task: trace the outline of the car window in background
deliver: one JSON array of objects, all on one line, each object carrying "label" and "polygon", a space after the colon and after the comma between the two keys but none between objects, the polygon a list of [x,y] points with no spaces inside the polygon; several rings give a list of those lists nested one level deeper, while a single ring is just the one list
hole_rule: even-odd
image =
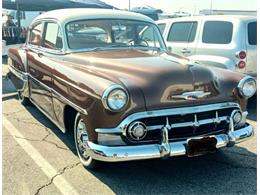
[{"label": "car window in background", "polygon": [[45,36],[43,46],[44,47],[51,49],[58,50],[58,49],[62,49],[63,44],[62,43],[62,38],[61,31],[58,25],[59,24],[53,23],[47,23],[46,28]]},{"label": "car window in background", "polygon": [[33,27],[32,28],[30,36],[29,43],[33,45],[39,46],[41,45],[42,37],[42,25],[43,27],[42,23],[39,23],[39,24]]},{"label": "car window in background", "polygon": [[251,45],[257,45],[257,22],[252,22],[248,24],[248,30],[247,28],[248,32],[248,43]]},{"label": "car window in background", "polygon": [[205,22],[203,30],[202,41],[203,43],[216,44],[228,44],[230,43],[232,39],[233,29],[233,25],[231,22],[221,21],[208,21],[206,22]]},{"label": "car window in background", "polygon": [[173,23],[170,30],[167,40],[167,41],[172,42],[193,42],[195,38],[197,27],[197,22],[176,22],[178,23]]},{"label": "car window in background", "polygon": [[158,24],[159,29],[162,35],[164,32],[166,24],[164,23],[160,23],[162,24]]}]

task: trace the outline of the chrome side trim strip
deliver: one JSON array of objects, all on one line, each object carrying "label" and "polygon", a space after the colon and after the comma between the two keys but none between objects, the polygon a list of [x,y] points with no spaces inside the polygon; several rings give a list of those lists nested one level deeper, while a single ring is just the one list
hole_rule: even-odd
[{"label": "chrome side trim strip", "polygon": [[33,77],[29,74],[28,74],[30,78],[37,82],[38,83],[44,88],[51,92],[54,96],[55,94],[57,98],[58,96],[61,100],[62,99],[63,102],[66,103],[74,108],[78,111],[84,114],[88,114],[87,110],[80,107],[75,104],[69,100],[53,89],[43,83],[37,79]]},{"label": "chrome side trim strip", "polygon": [[83,89],[74,84],[70,83],[67,81],[61,78],[54,75],[53,75],[55,79],[56,79],[62,82],[67,83],[65,84],[75,88],[80,91],[82,91],[82,92],[87,94],[95,98],[100,99],[101,99],[101,97],[91,93],[90,92]]},{"label": "chrome side trim strip", "polygon": [[24,82],[27,82],[28,80],[28,73],[26,73],[16,69],[16,68],[9,64],[8,67],[10,71],[11,72],[20,79]]},{"label": "chrome side trim strip", "polygon": [[50,116],[39,106],[31,99],[29,100],[33,103],[32,104],[36,106],[38,110],[39,109],[53,124],[54,124],[64,133],[67,131],[62,127],[53,119],[52,118],[51,116]]},{"label": "chrome side trim strip", "polygon": [[12,66],[10,60],[9,62],[10,57],[8,60],[8,68],[11,73],[12,73],[18,78],[22,81],[23,81],[23,85],[21,89],[17,89],[17,91],[20,91],[25,97],[29,97],[29,93],[28,80],[28,73],[23,72],[19,70]]},{"label": "chrome side trim strip", "polygon": [[195,114],[201,112],[203,112],[215,110],[217,111],[221,109],[228,108],[236,107],[236,108],[240,109],[239,104],[234,102],[223,102],[225,103],[221,103],[206,105],[195,106],[189,107],[176,108],[168,109],[157,110],[140,112],[139,113],[135,113],[125,118],[117,127],[113,128],[98,128],[94,130],[98,133],[110,133],[114,134],[115,133],[117,134],[122,133],[126,136],[126,129],[129,124],[133,121],[139,119],[147,118],[152,117],[156,117],[174,115],[178,115],[182,114],[183,115],[192,113]]}]

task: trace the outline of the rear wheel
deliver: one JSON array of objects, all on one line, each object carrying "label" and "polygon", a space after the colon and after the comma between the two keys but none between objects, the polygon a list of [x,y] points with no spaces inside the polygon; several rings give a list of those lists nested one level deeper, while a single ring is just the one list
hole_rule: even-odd
[{"label": "rear wheel", "polygon": [[87,141],[89,141],[89,136],[88,134],[86,125],[82,118],[81,119],[80,113],[77,113],[74,123],[74,137],[77,153],[81,162],[84,166],[85,167],[89,169],[92,169],[96,167],[97,161],[95,160],[87,154]]},{"label": "rear wheel", "polygon": [[29,98],[25,97],[22,92],[23,91],[18,91],[18,98],[20,102],[24,105],[29,105],[30,103],[30,102]]}]

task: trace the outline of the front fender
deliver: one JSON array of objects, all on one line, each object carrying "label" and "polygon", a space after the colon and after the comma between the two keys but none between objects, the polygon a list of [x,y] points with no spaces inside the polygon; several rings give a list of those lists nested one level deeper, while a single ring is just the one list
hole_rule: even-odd
[{"label": "front fender", "polygon": [[207,66],[213,66],[221,68],[228,69],[234,71],[235,71],[236,67],[236,63],[232,60],[228,58],[220,56],[208,55],[193,55],[188,57],[190,60],[197,61]]}]

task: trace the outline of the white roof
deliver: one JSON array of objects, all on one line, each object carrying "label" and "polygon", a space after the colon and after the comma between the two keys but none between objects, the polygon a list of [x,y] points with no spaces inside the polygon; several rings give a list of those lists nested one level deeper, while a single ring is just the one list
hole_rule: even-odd
[{"label": "white roof", "polygon": [[61,23],[65,23],[76,20],[91,19],[102,19],[106,18],[113,19],[125,19],[140,20],[153,23],[155,22],[150,18],[144,15],[136,13],[126,11],[107,9],[102,9],[82,8],[73,8],[71,9],[62,9],[50,11],[44,13],[36,17],[33,21],[33,24],[36,20],[45,19],[55,19],[61,22]]},{"label": "white roof", "polygon": [[210,20],[241,20],[248,20],[255,19],[257,18],[253,16],[239,15],[202,15],[198,16],[190,16],[186,17],[172,18],[163,19],[155,22],[157,23],[171,21],[181,21],[186,20],[184,21],[191,20],[199,20],[203,19]]}]

